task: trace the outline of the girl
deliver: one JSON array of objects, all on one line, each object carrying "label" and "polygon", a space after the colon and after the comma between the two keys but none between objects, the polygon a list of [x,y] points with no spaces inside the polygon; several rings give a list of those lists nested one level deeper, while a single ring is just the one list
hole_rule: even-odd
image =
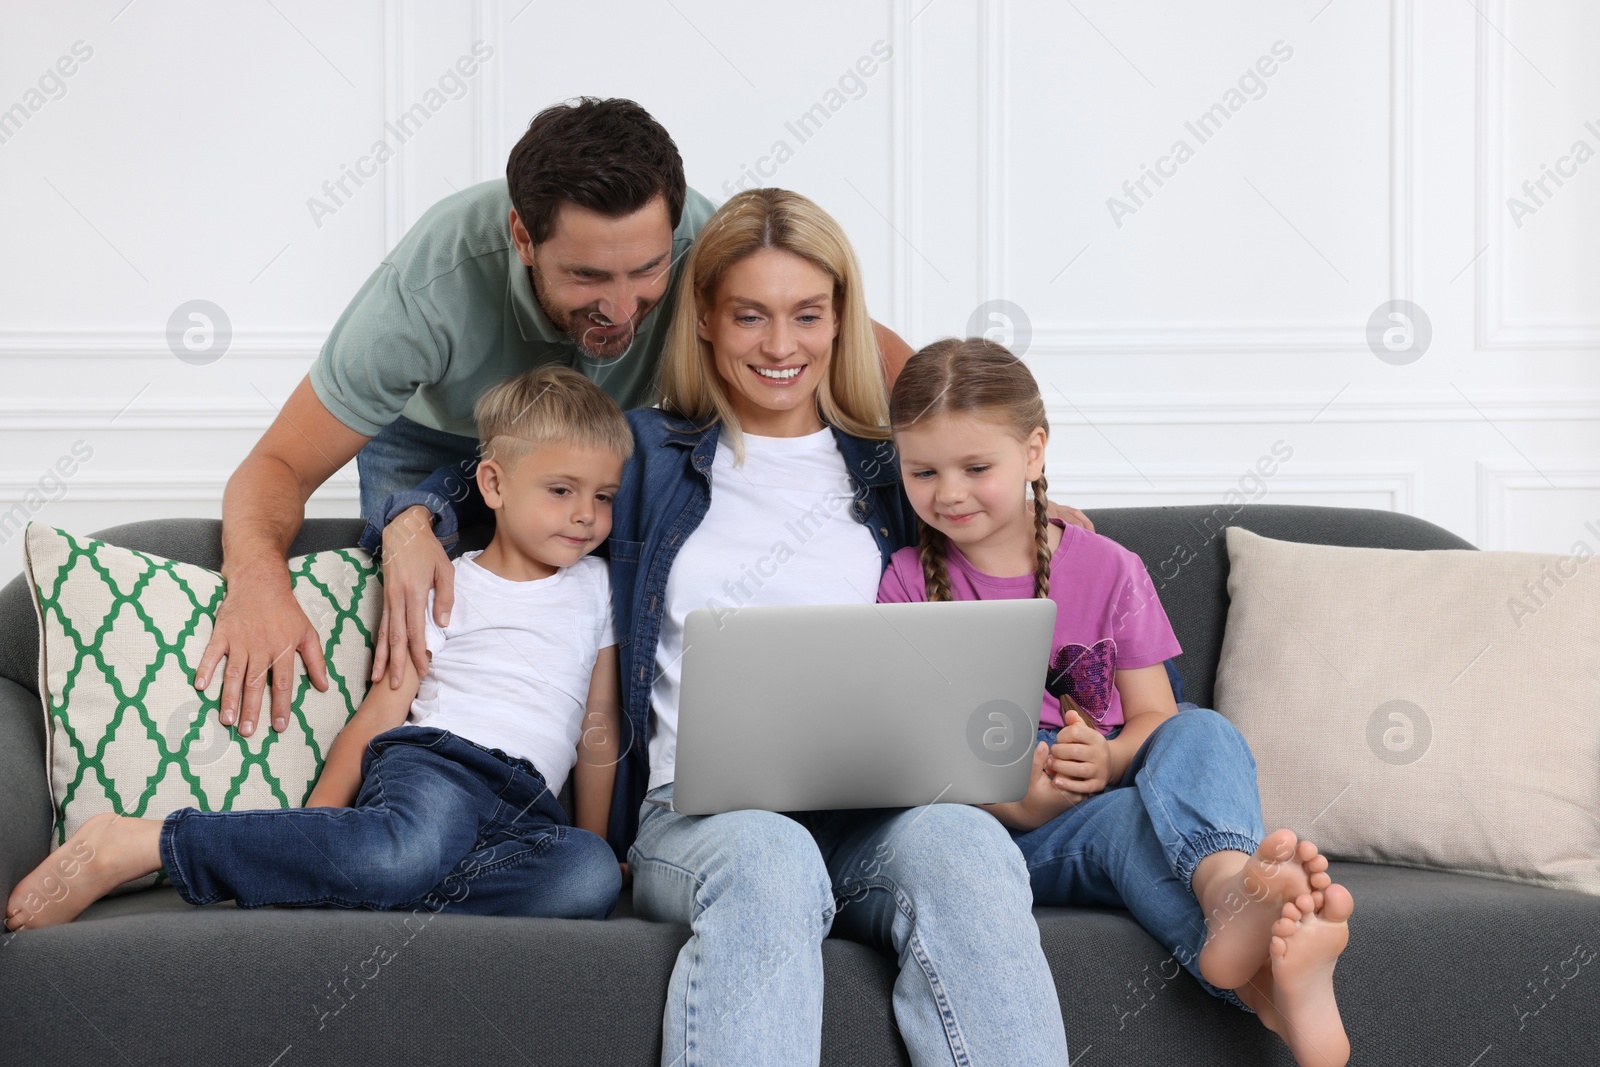
[{"label": "girl", "polygon": [[[1048,519],[1043,466],[1048,429],[1040,393],[1028,368],[1003,347],[978,338],[931,344],[908,361],[894,389],[889,414],[907,495],[921,522],[920,546],[897,551],[880,584],[879,602],[1051,596],[1059,608],[1029,791],[1020,802],[987,806],[1023,851],[1037,904],[1124,906],[1213,994],[1250,1009],[1286,1041],[1299,1064],[1343,1065],[1350,1055],[1331,980],[1335,962],[1347,943],[1352,896],[1328,876],[1326,858],[1285,828],[1264,837],[1253,757],[1240,734],[1215,711],[1176,705],[1162,662],[1181,651],[1139,558],[1108,539]],[[1021,491],[1031,485],[1031,507]]]}]

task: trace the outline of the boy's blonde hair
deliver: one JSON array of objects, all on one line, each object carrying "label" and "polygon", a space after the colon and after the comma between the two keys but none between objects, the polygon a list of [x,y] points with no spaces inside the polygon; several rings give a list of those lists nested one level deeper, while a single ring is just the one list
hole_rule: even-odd
[{"label": "boy's blonde hair", "polygon": [[566,366],[547,366],[504,380],[489,389],[478,399],[473,412],[479,430],[481,459],[494,459],[508,466],[540,446],[559,443],[613,451],[626,461],[633,451],[634,440],[629,424],[614,400],[588,378]]},{"label": "boy's blonde hair", "polygon": [[660,375],[662,408],[702,424],[721,422],[724,436],[740,462],[743,457],[742,431],[715,362],[710,344],[698,336],[697,315],[713,306],[720,281],[731,266],[763,248],[785,251],[809,261],[831,277],[838,325],[830,367],[815,393],[821,421],[859,438],[887,439],[887,399],[875,335],[866,307],[859,263],[840,225],[818,205],[798,193],[776,188],[756,188],[738,193],[718,209],[696,236],[672,310],[672,321],[663,352]]}]

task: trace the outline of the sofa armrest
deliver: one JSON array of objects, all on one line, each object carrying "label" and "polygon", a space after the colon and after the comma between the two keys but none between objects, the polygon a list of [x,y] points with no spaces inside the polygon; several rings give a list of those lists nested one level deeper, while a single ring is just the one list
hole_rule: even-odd
[{"label": "sofa armrest", "polygon": [[38,696],[12,680],[0,676],[0,900],[8,896],[16,883],[46,857],[50,849],[53,815],[45,766],[43,716]]}]

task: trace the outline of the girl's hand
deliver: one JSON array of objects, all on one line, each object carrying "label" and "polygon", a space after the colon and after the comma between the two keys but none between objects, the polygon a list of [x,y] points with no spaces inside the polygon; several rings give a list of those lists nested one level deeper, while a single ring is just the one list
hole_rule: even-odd
[{"label": "girl's hand", "polygon": [[1111,753],[1109,742],[1099,731],[1086,724],[1077,710],[1069,709],[1064,712],[1064,725],[1057,736],[1047,768],[1055,787],[1065,792],[1082,795],[1091,795],[1104,791],[1110,779]]}]

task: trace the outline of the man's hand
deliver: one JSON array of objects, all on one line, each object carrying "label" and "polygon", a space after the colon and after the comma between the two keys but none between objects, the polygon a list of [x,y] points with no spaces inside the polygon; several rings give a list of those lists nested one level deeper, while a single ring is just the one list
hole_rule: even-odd
[{"label": "man's hand", "polygon": [[1110,779],[1111,752],[1108,740],[1097,730],[1086,724],[1077,709],[1063,708],[1064,727],[1058,732],[1055,744],[1051,747],[1048,771],[1057,787],[1064,791],[1086,796],[1104,791]]},{"label": "man's hand", "polygon": [[211,638],[203,654],[193,682],[196,689],[205,690],[218,663],[226,656],[219,719],[226,726],[237,722],[240,735],[253,736],[270,667],[272,679],[270,710],[274,730],[283,731],[287,726],[293,698],[294,661],[297,651],[318,691],[327,691],[329,683],[319,635],[293,596],[286,569],[246,572],[229,583],[224,603],[219,610]]},{"label": "man's hand", "polygon": [[294,599],[286,564],[287,551],[303,524],[305,503],[313,491],[356,455],[369,438],[341,424],[317,398],[308,374],[298,385],[264,435],[229,480],[223,496],[222,573],[227,582],[226,596],[193,680],[196,688],[205,691],[218,664],[226,658],[219,719],[225,726],[238,722],[241,736],[253,734],[269,669],[272,675],[271,715],[275,730],[287,729],[295,675],[294,659],[298,653],[314,686],[326,692],[328,677],[317,632]]},{"label": "man's hand", "polygon": [[434,622],[441,627],[447,625],[453,603],[454,567],[433,533],[431,513],[419,504],[399,514],[383,532],[382,564],[384,591],[384,607],[376,642],[371,681],[375,684],[388,668],[390,689],[400,687],[406,658],[410,657],[419,678],[426,675],[429,664],[426,642],[425,620],[429,590],[435,590]]},{"label": "man's hand", "polygon": [[1094,532],[1093,522],[1080,510],[1069,506],[1061,505],[1051,502],[1047,502],[1046,509],[1047,517],[1059,519],[1071,525],[1077,526],[1089,532]]}]

